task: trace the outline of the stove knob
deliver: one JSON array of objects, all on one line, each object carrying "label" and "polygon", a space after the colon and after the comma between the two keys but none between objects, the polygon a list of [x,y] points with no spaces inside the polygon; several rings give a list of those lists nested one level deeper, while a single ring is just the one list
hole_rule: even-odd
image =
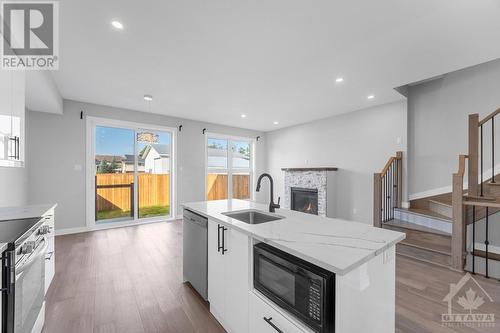
[{"label": "stove knob", "polygon": [[42,226],[41,228],[40,226],[39,233],[40,235],[44,235],[50,233],[51,228],[49,227],[51,226]]},{"label": "stove knob", "polygon": [[21,254],[29,254],[33,252],[35,246],[35,242],[33,241],[28,241],[22,245],[21,250]]}]

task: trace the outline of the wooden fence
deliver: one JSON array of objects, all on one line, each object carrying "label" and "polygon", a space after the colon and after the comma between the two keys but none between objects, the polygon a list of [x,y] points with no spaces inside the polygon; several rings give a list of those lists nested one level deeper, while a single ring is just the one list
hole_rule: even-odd
[{"label": "wooden fence", "polygon": [[[96,212],[118,209],[125,211],[130,211],[133,206],[134,180],[133,174],[123,173],[115,174],[96,174]],[[138,187],[139,207],[158,206],[170,205],[170,178],[169,174],[154,174],[142,173],[138,175]],[[228,176],[223,174],[209,174],[207,180],[207,185],[208,191],[207,196],[208,200],[228,199]],[[250,195],[249,182],[249,175],[233,175],[233,197],[240,199],[249,199]]]},{"label": "wooden fence", "polygon": [[[96,211],[103,211],[117,209],[125,211],[131,210],[133,204],[134,178],[133,174],[122,173],[116,174],[96,174]],[[139,207],[158,206],[163,206],[170,205],[170,178],[169,174],[154,174],[142,173],[138,175],[138,189]]]},{"label": "wooden fence", "polygon": [[[207,181],[207,200],[219,200],[228,198],[228,176],[225,174],[208,174]],[[249,182],[249,175],[233,175],[233,197],[239,199],[250,199]]]}]

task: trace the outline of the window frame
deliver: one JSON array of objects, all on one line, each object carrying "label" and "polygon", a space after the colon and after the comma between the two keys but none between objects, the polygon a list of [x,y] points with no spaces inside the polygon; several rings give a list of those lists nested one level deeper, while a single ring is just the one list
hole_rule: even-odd
[{"label": "window frame", "polygon": [[[207,190],[208,176],[209,173],[216,173],[227,174],[228,181],[227,200],[233,199],[233,174],[249,174],[249,199],[239,199],[242,200],[246,200],[255,201],[255,194],[252,190],[254,187],[255,159],[255,146],[256,138],[229,135],[210,132],[206,132],[204,141],[205,145],[205,183],[204,188],[205,198],[208,202],[208,194]],[[220,139],[227,140],[228,145],[227,156],[227,168],[213,167],[208,167],[208,139]],[[249,168],[233,168],[233,159],[232,142],[234,141],[244,141],[250,143],[250,153]]]}]

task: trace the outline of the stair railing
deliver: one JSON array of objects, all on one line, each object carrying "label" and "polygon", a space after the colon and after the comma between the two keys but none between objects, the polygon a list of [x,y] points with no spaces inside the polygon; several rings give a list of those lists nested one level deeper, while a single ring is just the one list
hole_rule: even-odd
[{"label": "stair railing", "polygon": [[[500,112],[500,107],[480,121],[478,114],[470,114],[468,126],[468,155],[459,155],[459,167],[457,173],[453,174],[452,185],[452,218],[453,222],[452,231],[452,268],[461,271],[465,268],[465,261],[467,253],[466,248],[466,230],[468,222],[472,223],[472,247],[471,254],[473,259],[472,264],[472,271],[475,272],[475,257],[476,252],[475,245],[476,232],[475,224],[478,213],[478,207],[484,211],[486,226],[485,242],[486,276],[488,276],[489,237],[488,232],[489,216],[491,212],[491,208],[500,208],[498,203],[491,201],[495,198],[486,198],[484,191],[484,177],[485,137],[486,127],[491,127],[491,141],[489,149],[491,150],[491,183],[495,183],[495,118]],[[466,163],[467,158],[467,179],[468,189],[463,188]],[[471,207],[472,211],[467,212],[467,207]],[[464,197],[464,191],[468,193]],[[466,213],[472,213],[471,217]]]},{"label": "stair railing", "polygon": [[[472,218],[470,219],[468,224],[472,224],[472,229],[470,253],[471,257],[471,266],[470,270],[473,274],[477,274],[476,263],[476,257],[480,257],[484,258],[484,273],[485,277],[489,278],[489,262],[492,256],[489,246],[489,234],[491,214],[497,212],[500,206],[498,202],[475,200],[466,200],[462,203],[467,207],[472,207]],[[479,239],[476,228],[476,223],[484,218],[485,223],[484,238],[483,245],[484,243],[484,250],[478,250],[476,247],[476,239]],[[464,222],[464,226],[468,225]]]},{"label": "stair railing", "polygon": [[469,115],[469,148],[469,159],[468,163],[469,171],[468,177],[469,189],[469,196],[475,196],[484,197],[484,156],[486,155],[484,151],[485,141],[485,132],[487,131],[486,127],[491,127],[491,140],[489,149],[491,157],[491,183],[495,183],[495,118],[500,112],[500,107],[480,121],[478,113]]},{"label": "stair railing", "polygon": [[389,221],[394,219],[394,212],[395,208],[401,208],[402,202],[402,176],[403,170],[402,159],[403,153],[399,150],[395,156],[390,157],[386,164],[380,173],[374,173],[374,185],[373,189],[374,193],[373,220],[373,225],[376,227],[382,227],[382,223]]}]

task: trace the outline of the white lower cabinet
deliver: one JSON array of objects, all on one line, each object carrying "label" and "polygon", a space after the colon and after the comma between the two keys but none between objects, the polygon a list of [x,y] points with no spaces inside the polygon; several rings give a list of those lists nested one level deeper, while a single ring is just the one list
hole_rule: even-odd
[{"label": "white lower cabinet", "polygon": [[249,319],[250,333],[302,333],[307,332],[297,326],[276,310],[260,297],[253,292],[249,293],[250,304]]},{"label": "white lower cabinet", "polygon": [[45,218],[44,224],[49,226],[50,230],[48,234],[46,234],[48,245],[45,263],[45,292],[46,294],[54,277],[55,273],[55,239],[54,216],[52,211],[52,214],[44,216],[44,220]]},{"label": "white lower cabinet", "polygon": [[242,233],[228,227],[224,227],[216,222],[209,220],[208,227],[208,299],[210,303],[210,311],[225,329],[228,333],[248,333],[249,324],[248,313],[249,309],[248,300],[248,295],[250,283],[249,263],[250,257],[249,246],[250,244],[249,237]]}]

